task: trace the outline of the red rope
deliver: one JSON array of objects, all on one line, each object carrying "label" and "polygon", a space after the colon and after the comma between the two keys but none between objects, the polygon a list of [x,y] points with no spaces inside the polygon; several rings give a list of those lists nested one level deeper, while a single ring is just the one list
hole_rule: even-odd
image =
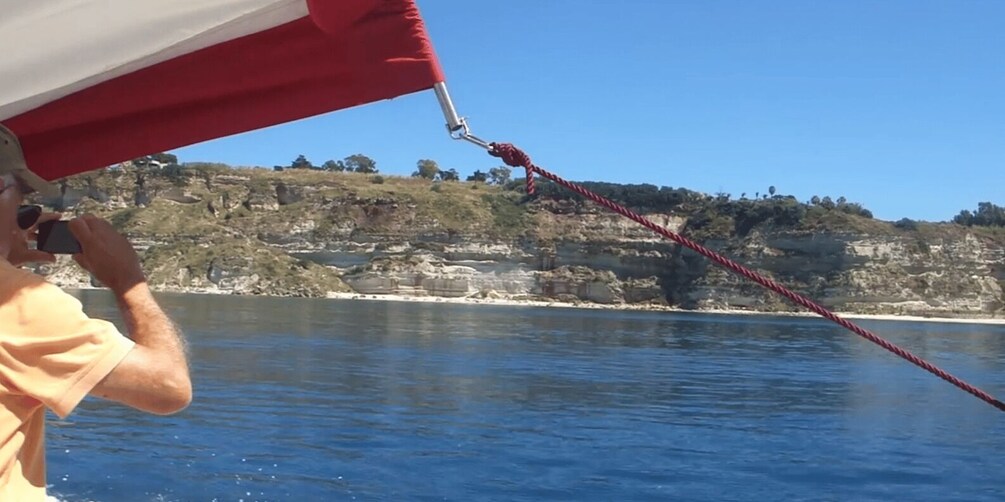
[{"label": "red rope", "polygon": [[643,216],[612,201],[534,165],[527,154],[510,144],[491,143],[490,154],[500,158],[507,164],[514,167],[523,167],[527,170],[528,188],[532,189],[533,185],[529,181],[534,172],[644,226],[664,237],[674,241],[695,251],[731,271],[749,279],[807,309],[845,328],[980,399],[1005,412],[1005,403],[906,350],[855,324],[838,316],[824,307],[807,298],[792,291],[764,276],[741,265],[689,239],[652,222]]}]

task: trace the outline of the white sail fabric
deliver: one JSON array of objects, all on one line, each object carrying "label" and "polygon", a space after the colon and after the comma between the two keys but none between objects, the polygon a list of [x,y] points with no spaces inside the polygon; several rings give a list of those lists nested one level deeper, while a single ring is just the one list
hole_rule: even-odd
[{"label": "white sail fabric", "polygon": [[191,52],[271,28],[309,15],[306,0],[0,0],[0,46],[5,49],[0,62],[0,120],[4,120],[85,88]]}]

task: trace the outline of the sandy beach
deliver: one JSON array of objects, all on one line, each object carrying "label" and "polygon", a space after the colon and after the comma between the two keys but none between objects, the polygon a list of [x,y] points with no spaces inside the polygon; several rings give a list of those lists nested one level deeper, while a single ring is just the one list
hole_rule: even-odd
[{"label": "sandy beach", "polygon": [[[594,310],[611,310],[657,312],[672,312],[735,315],[756,315],[806,317],[821,317],[815,313],[806,310],[795,312],[774,312],[734,309],[717,309],[691,310],[663,305],[637,304],[613,304],[582,302],[548,301],[505,298],[481,298],[469,296],[454,297],[436,296],[409,296],[398,294],[371,294],[330,292],[326,297],[330,299],[366,301],[395,301],[417,303],[451,303],[467,305],[500,305],[524,307],[569,308],[582,308]],[[957,323],[968,324],[986,324],[1005,325],[1005,317],[943,317],[912,315],[878,314],[864,314],[848,312],[833,312],[846,319],[854,319]],[[191,288],[182,289],[155,287],[154,291],[179,294],[234,294],[229,291],[215,289]],[[56,284],[69,290],[101,289],[85,284],[60,284]]]},{"label": "sandy beach", "polygon": [[[774,312],[728,309],[691,310],[668,306],[644,304],[605,304],[585,302],[574,303],[557,301],[542,301],[501,298],[411,296],[391,294],[370,294],[331,292],[325,297],[329,299],[365,301],[377,301],[479,305],[603,310],[688,313],[723,315],[772,316],[779,317],[821,317],[810,311],[789,312]],[[848,319],[952,323],[998,325],[1005,325],[1005,318],[932,317],[888,314],[864,314],[841,312],[834,312],[841,317]],[[193,289],[153,288],[158,292],[177,294],[198,294],[225,295],[234,293],[228,291],[211,289]],[[67,290],[85,290],[102,289],[81,284],[63,285]]]},{"label": "sandy beach", "polygon": [[[816,314],[808,311],[798,312],[765,312],[730,309],[704,310],[690,310],[658,305],[609,304],[587,303],[589,302],[572,303],[553,301],[546,301],[461,297],[408,296],[389,294],[329,293],[328,298],[334,299],[368,301],[418,302],[429,303],[447,303],[473,305],[490,305],[607,310],[692,313],[734,315],[810,317],[820,317]],[[847,319],[931,322],[977,324],[1005,325],[1005,318],[959,318],[931,317],[879,314],[861,314],[836,312],[840,316]]]}]

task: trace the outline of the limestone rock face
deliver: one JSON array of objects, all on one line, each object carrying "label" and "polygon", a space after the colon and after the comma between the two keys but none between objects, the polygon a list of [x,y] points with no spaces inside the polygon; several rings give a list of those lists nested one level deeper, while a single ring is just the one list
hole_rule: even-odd
[{"label": "limestone rock face", "polygon": [[278,209],[280,205],[278,200],[275,194],[256,192],[253,191],[249,193],[243,204],[246,209],[253,211],[274,211]]},{"label": "limestone rock face", "polygon": [[[152,283],[159,289],[324,297],[333,292],[479,298],[528,298],[616,305],[640,304],[702,309],[735,308],[771,311],[797,310],[789,302],[626,219],[587,204],[546,200],[527,203],[518,194],[483,184],[427,181],[415,178],[385,177],[379,184],[366,174],[282,171],[186,166],[181,178],[163,179],[154,173],[110,172],[65,180],[58,203],[67,215],[91,211],[107,217],[137,245]],[[863,227],[810,230],[774,225],[745,226],[742,231],[703,239],[700,243],[838,311],[945,316],[1005,316],[1005,232],[982,231],[949,224],[929,224],[923,229],[905,230],[886,222],[867,220]],[[38,268],[59,284],[86,285],[90,278],[65,256],[58,263]],[[687,233],[694,214],[648,213],[646,218],[676,233]]]},{"label": "limestone rock face", "polygon": [[588,267],[580,266],[565,266],[550,271],[542,272],[538,275],[538,282],[535,289],[535,293],[547,297],[571,297],[587,301],[604,304],[619,303],[624,302],[624,295],[620,283],[612,271],[598,271]]},{"label": "limestone rock face", "polygon": [[478,267],[463,265],[451,265],[431,255],[420,255],[405,258],[389,257],[376,258],[365,265],[351,270],[341,277],[355,291],[366,294],[392,294],[422,296],[465,297],[489,294],[486,292],[503,293],[510,295],[526,294],[533,283],[534,277],[531,271],[510,270],[481,262]]},{"label": "limestone rock face", "polygon": [[201,197],[195,195],[190,191],[178,188],[174,188],[157,195],[161,198],[182,204],[194,204],[202,201]]}]

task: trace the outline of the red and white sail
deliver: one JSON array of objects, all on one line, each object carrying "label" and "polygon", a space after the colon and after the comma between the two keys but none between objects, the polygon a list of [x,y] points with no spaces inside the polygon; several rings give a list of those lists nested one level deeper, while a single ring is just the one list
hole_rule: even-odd
[{"label": "red and white sail", "polygon": [[444,80],[414,0],[0,0],[0,44],[5,50],[0,62],[0,121],[19,136],[30,169],[48,179],[99,168],[139,156],[426,89]]}]

